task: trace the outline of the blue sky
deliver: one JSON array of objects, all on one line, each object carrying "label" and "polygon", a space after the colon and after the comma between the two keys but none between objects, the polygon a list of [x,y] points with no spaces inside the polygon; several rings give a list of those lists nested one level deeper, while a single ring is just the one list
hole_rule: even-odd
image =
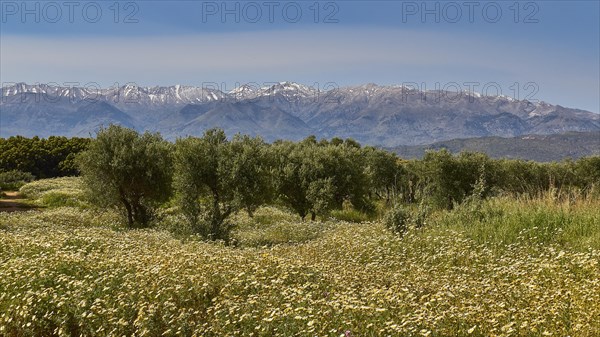
[{"label": "blue sky", "polygon": [[12,1],[0,0],[0,79],[3,84],[14,82],[41,83],[96,83],[104,87],[131,82],[141,85],[218,85],[224,90],[230,90],[240,83],[268,83],[276,81],[294,81],[322,88],[370,83],[419,85],[423,88],[469,89],[490,94],[497,92],[519,99],[542,100],[556,104],[600,112],[600,1],[472,1],[468,2],[424,1],[150,1],[51,1]]}]

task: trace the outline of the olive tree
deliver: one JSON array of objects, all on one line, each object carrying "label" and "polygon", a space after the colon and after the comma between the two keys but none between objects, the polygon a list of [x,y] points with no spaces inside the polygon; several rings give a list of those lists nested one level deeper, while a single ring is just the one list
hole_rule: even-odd
[{"label": "olive tree", "polygon": [[249,136],[236,134],[230,143],[230,155],[231,155],[228,172],[230,176],[229,178],[234,184],[234,193],[239,202],[239,206],[243,209],[252,217],[255,210],[260,206],[271,202],[273,198],[274,188],[272,176],[272,168],[273,164],[271,154],[266,143],[261,138],[257,137],[253,138]]},{"label": "olive tree", "polygon": [[251,213],[269,198],[269,170],[263,159],[265,146],[260,139],[254,139],[247,137],[237,136],[230,143],[222,129],[212,129],[205,132],[202,138],[190,137],[176,141],[175,149],[175,186],[182,211],[195,232],[208,239],[228,241],[233,224],[227,222],[227,218],[233,213],[243,208]]},{"label": "olive tree", "polygon": [[[310,165],[305,165],[305,159],[300,144],[289,142],[278,142],[272,148],[273,155],[275,162],[275,177],[276,189],[278,196],[282,203],[289,207],[297,213],[298,213],[303,220],[311,210],[314,200],[310,200],[308,194],[309,185],[312,183],[312,175]],[[313,188],[313,193],[317,193],[317,188]],[[311,199],[314,199],[314,194]]]},{"label": "olive tree", "polygon": [[278,195],[281,201],[296,212],[303,220],[309,213],[314,221],[317,215],[323,215],[332,209],[341,208],[344,201],[348,200],[356,207],[363,210],[368,210],[369,203],[367,199],[368,184],[361,153],[357,147],[336,141],[331,143],[323,142],[317,143],[310,137],[299,143],[281,142],[275,145],[273,149],[276,167],[275,177]]},{"label": "olive tree", "polygon": [[170,145],[158,134],[146,133],[140,134],[134,130],[114,125],[100,129],[95,139],[91,141],[87,149],[77,157],[77,162],[87,194],[92,202],[99,206],[108,207],[115,206],[125,211],[129,228],[140,228],[147,227],[154,207],[161,202],[168,200],[170,196],[172,178],[171,173],[171,166]]},{"label": "olive tree", "polygon": [[349,201],[353,207],[359,210],[367,212],[372,211],[373,206],[368,198],[371,187],[371,182],[368,175],[365,154],[361,151],[359,143],[347,138],[343,144],[325,146],[320,148],[317,152],[316,161],[320,162],[323,167],[322,176],[331,180],[334,190],[332,209],[341,209],[344,202]]},{"label": "olive tree", "polygon": [[600,156],[595,156],[593,157],[585,157],[578,160],[575,164],[575,170],[578,180],[579,180],[578,185],[585,190],[589,190],[593,191],[600,192]]},{"label": "olive tree", "polygon": [[363,154],[365,158],[366,166],[366,172],[369,179],[369,184],[373,193],[380,199],[384,199],[388,202],[397,189],[405,175],[402,168],[398,163],[398,158],[395,153],[394,153],[368,146],[368,147],[363,148]]},{"label": "olive tree", "polygon": [[465,152],[455,155],[444,149],[438,152],[432,151],[428,151],[423,159],[418,166],[420,179],[425,182],[425,188],[430,196],[433,204],[439,207],[451,209],[456,204],[462,203],[465,198],[476,192],[482,197],[486,197],[490,192],[490,188],[494,182],[494,167],[491,161],[486,155],[481,153]]}]

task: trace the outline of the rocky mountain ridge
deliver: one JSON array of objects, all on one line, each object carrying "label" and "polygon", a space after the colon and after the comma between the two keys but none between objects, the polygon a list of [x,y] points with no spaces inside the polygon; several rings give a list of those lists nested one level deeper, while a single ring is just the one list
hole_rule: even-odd
[{"label": "rocky mountain ridge", "polygon": [[471,92],[421,91],[404,86],[381,86],[372,84],[323,90],[292,82],[280,82],[268,85],[245,84],[227,92],[215,88],[174,85],[166,87],[142,87],[131,84],[107,89],[91,87],[16,84],[4,86],[1,90],[0,111],[0,137],[15,135],[34,136],[64,135],[69,136],[90,136],[102,125],[115,123],[141,130],[158,131],[170,139],[190,135],[198,135],[208,128],[221,126],[228,134],[241,133],[261,136],[267,140],[286,139],[297,140],[313,134],[320,138],[351,137],[365,144],[384,146],[421,145],[452,139],[496,136],[501,137],[515,137],[528,134],[555,134],[567,132],[591,132],[600,130],[600,115],[583,110],[567,108],[543,102],[533,102],[502,96],[490,97]]}]

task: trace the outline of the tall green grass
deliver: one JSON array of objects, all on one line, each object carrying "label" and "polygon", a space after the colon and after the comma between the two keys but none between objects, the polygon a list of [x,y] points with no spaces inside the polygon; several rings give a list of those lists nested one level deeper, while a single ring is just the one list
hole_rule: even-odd
[{"label": "tall green grass", "polygon": [[486,200],[473,200],[463,204],[451,211],[443,211],[435,214],[432,220],[434,226],[449,228],[463,232],[470,238],[479,243],[483,243],[498,247],[505,246],[526,241],[535,244],[543,244],[554,243],[579,250],[600,249],[600,201],[591,197],[583,196],[576,197],[568,196],[562,196],[551,192],[539,197],[499,197]]},{"label": "tall green grass", "polygon": [[350,209],[336,210],[331,211],[331,218],[343,221],[359,223],[372,220],[375,217],[355,209],[351,208]]}]

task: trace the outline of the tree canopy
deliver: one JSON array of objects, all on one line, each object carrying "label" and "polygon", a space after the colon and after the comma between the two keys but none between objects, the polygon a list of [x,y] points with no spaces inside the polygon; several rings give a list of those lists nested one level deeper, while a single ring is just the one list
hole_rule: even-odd
[{"label": "tree canopy", "polygon": [[83,180],[90,198],[97,204],[103,206],[117,206],[125,211],[129,227],[146,227],[152,214],[152,210],[155,205],[168,199],[170,195],[172,177],[171,172],[171,144],[163,140],[159,134],[144,133],[140,135],[137,131],[118,126],[112,125],[99,131],[96,138],[89,144],[88,149],[80,154],[77,159]]}]

